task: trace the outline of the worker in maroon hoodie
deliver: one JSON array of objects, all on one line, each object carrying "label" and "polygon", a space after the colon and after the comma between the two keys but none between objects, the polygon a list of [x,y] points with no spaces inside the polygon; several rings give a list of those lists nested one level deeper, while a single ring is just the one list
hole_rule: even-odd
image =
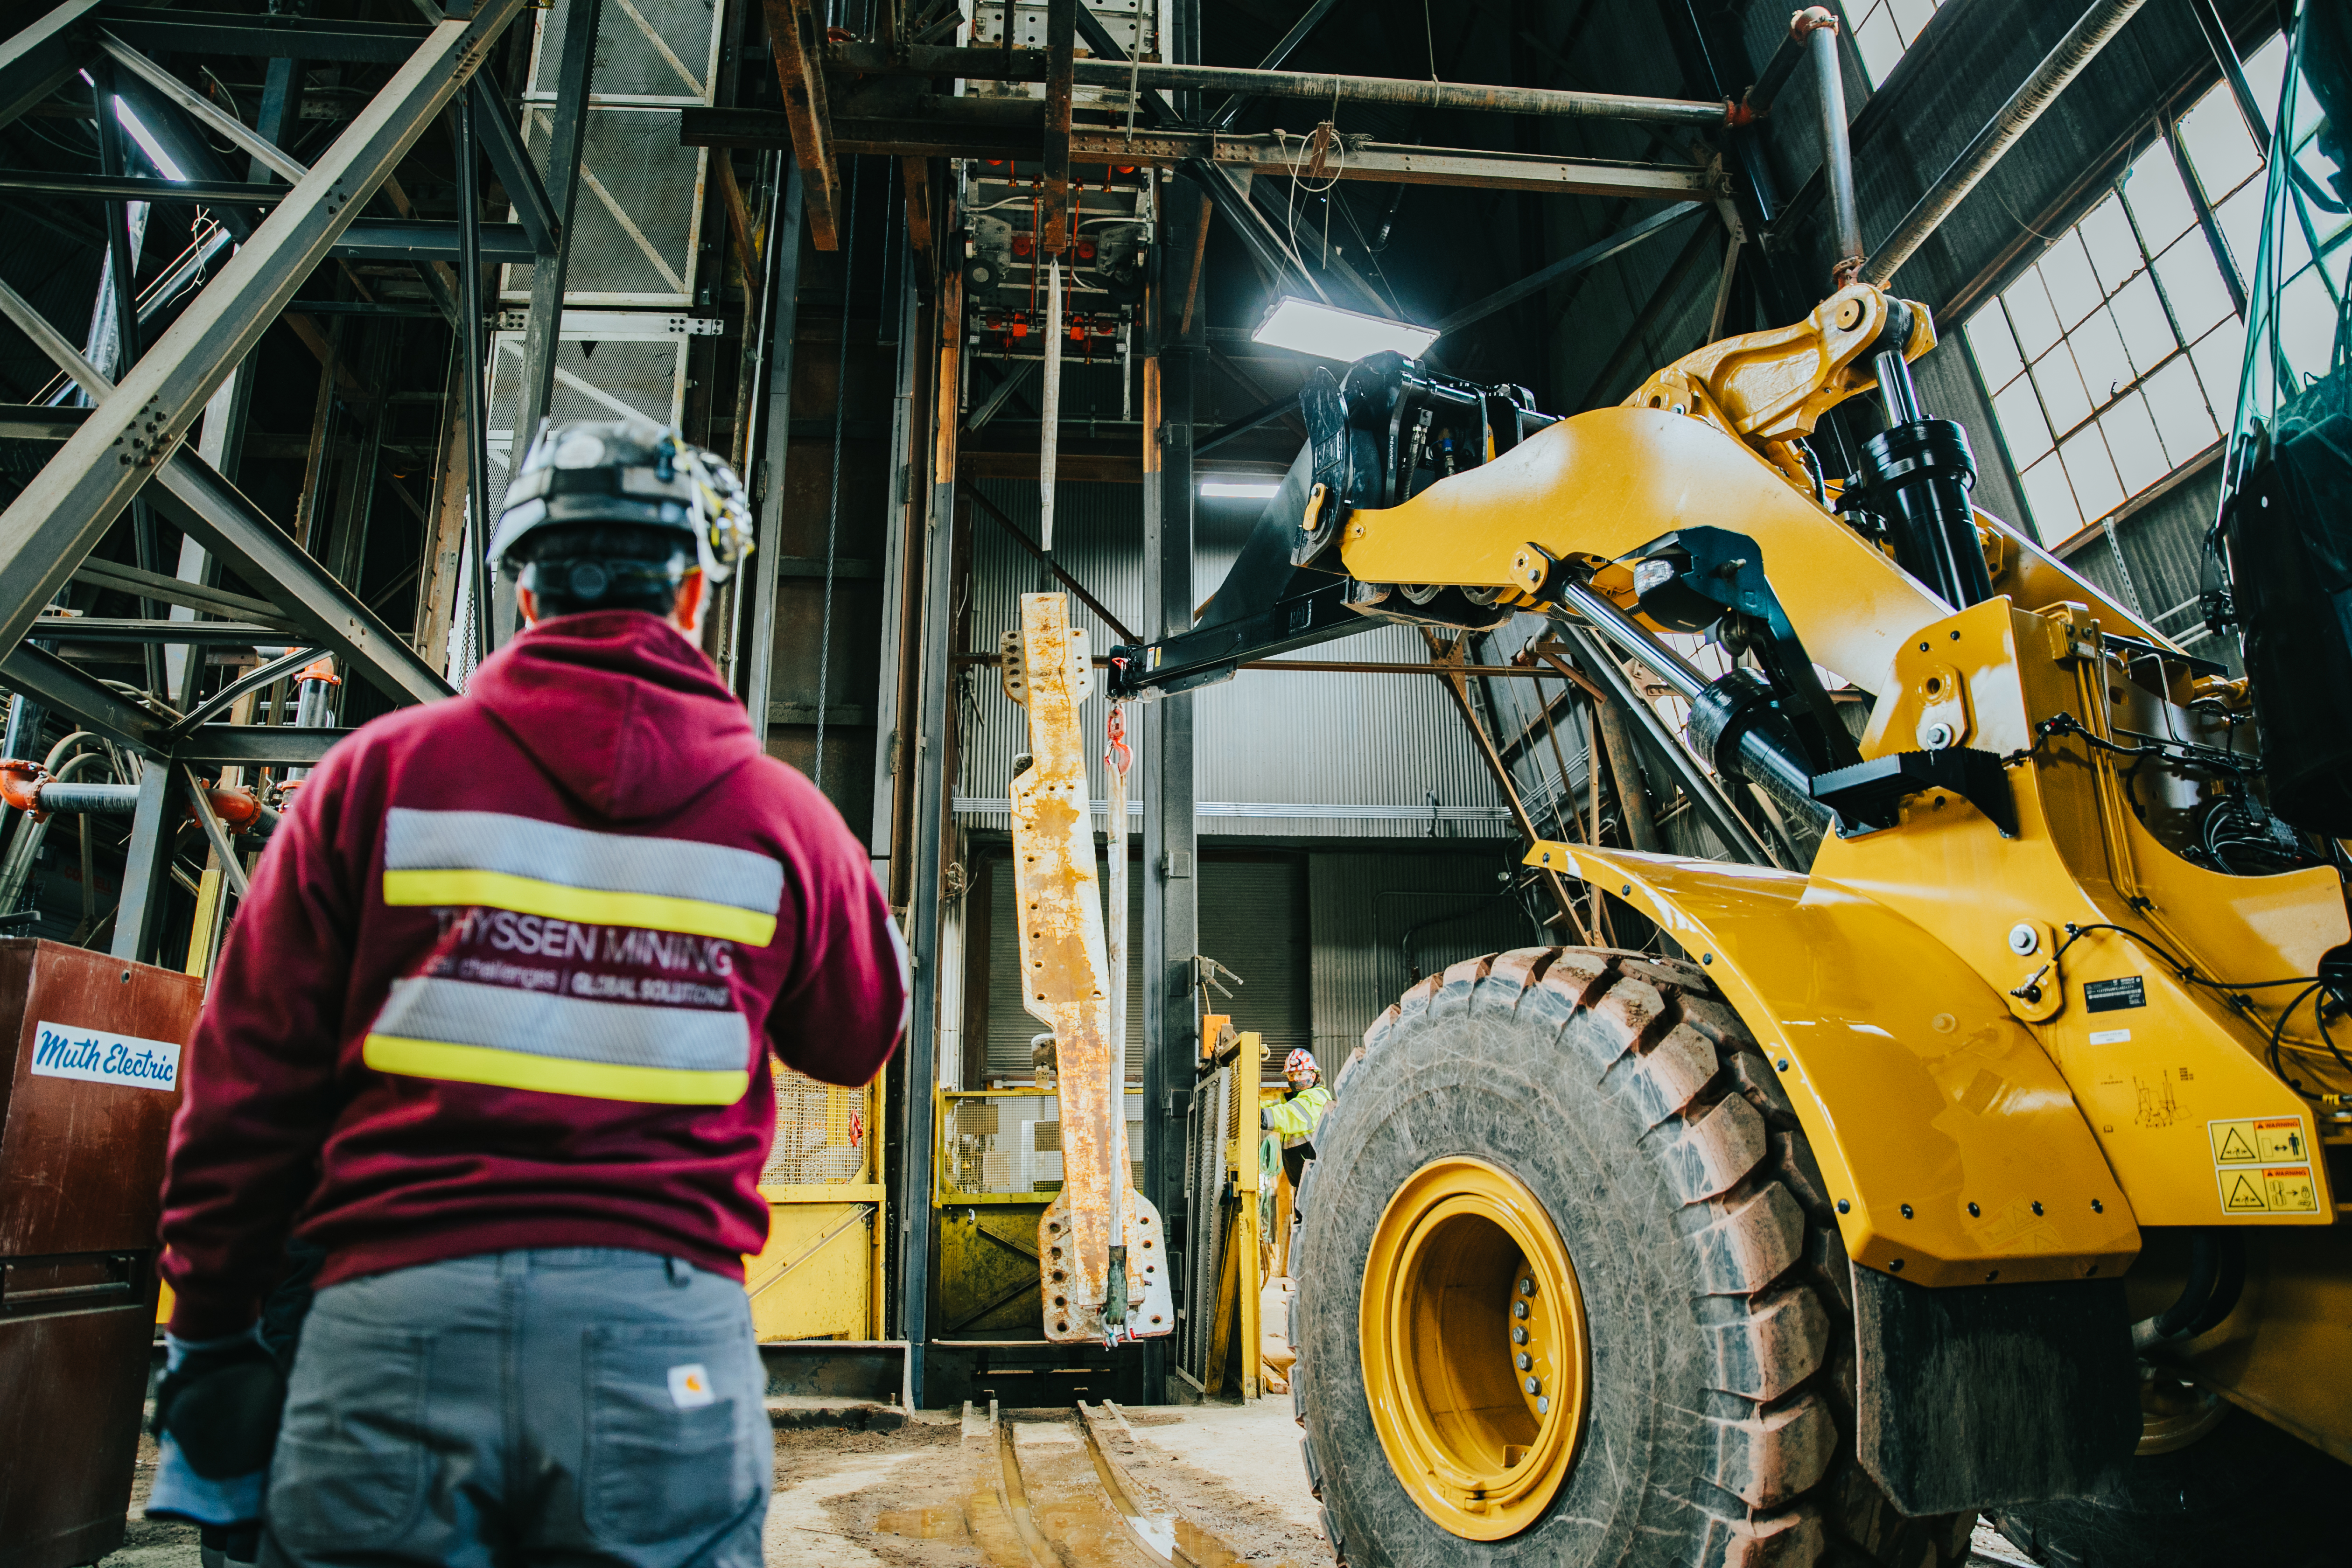
[{"label": "worker in maroon hoodie", "polygon": [[[772,1058],[831,1084],[866,1084],[890,1056],[907,1020],[906,956],[862,847],[804,776],[770,757],[697,640],[710,588],[749,547],[741,489],[722,463],[639,418],[542,429],[509,491],[490,559],[514,576],[527,629],[475,673],[465,696],[382,718],[327,754],[259,862],[191,1045],[164,1189],[164,1276],[176,1293],[157,1421],[165,1449],[157,1510],[227,1525],[261,1518],[264,1563],[468,1566],[537,1562],[756,1568],[772,1468],[763,1380],[740,1280],[769,1222],[756,1183],[774,1131]],[[318,1258],[314,1296],[281,1387],[282,1339],[255,1326],[289,1265],[289,1247]]]}]

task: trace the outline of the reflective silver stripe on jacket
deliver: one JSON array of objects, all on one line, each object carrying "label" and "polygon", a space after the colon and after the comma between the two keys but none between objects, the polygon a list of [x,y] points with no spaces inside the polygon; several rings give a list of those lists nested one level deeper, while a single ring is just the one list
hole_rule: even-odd
[{"label": "reflective silver stripe on jacket", "polygon": [[575,1061],[693,1071],[745,1070],[751,1062],[748,1021],[741,1013],[577,997],[437,977],[395,980],[370,1034],[497,1049]]},{"label": "reflective silver stripe on jacket", "polygon": [[781,908],[784,868],[776,858],[758,852],[689,840],[602,833],[504,813],[391,808],[385,815],[385,871],[484,870],[581,889],[647,894],[719,903],[774,917]]}]

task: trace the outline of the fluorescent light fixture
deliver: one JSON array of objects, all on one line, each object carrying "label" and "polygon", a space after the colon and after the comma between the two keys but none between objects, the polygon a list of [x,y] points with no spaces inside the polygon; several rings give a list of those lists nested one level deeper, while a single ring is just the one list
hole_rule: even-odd
[{"label": "fluorescent light fixture", "polygon": [[1353,362],[1380,352],[1391,350],[1415,359],[1440,335],[1436,330],[1338,308],[1297,297],[1283,297],[1274,304],[1252,336],[1255,342],[1339,361]]},{"label": "fluorescent light fixture", "polygon": [[1205,498],[1266,500],[1277,495],[1281,488],[1281,480],[1206,479],[1200,483],[1197,493]]},{"label": "fluorescent light fixture", "polygon": [[185,184],[189,178],[180,166],[166,153],[158,141],[122,99],[118,96],[112,99],[115,113],[129,135],[153,164],[168,180]]}]

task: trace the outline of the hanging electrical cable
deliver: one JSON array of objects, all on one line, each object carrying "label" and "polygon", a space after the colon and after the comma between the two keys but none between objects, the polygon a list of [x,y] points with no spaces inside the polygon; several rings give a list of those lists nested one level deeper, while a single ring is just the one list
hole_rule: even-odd
[{"label": "hanging electrical cable", "polygon": [[816,711],[814,755],[811,771],[812,781],[822,793],[829,668],[829,647],[833,605],[843,450],[845,427],[849,327],[856,240],[856,200],[859,160],[852,156],[849,198],[845,226],[847,231],[844,247],[842,310],[835,389],[835,414],[821,608],[820,654],[814,698]]}]

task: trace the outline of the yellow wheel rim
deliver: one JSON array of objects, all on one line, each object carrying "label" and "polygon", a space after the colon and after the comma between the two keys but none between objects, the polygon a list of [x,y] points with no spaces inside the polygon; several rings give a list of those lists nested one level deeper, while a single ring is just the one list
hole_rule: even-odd
[{"label": "yellow wheel rim", "polygon": [[1361,1360],[1371,1419],[1392,1469],[1408,1494],[1439,1525],[1458,1537],[1484,1541],[1504,1540],[1532,1525],[1555,1497],[1576,1457],[1588,1400],[1591,1360],[1586,1318],[1571,1259],[1542,1205],[1516,1176],[1481,1160],[1454,1156],[1423,1166],[1392,1196],[1374,1232],[1364,1269],[1360,1326]]}]

